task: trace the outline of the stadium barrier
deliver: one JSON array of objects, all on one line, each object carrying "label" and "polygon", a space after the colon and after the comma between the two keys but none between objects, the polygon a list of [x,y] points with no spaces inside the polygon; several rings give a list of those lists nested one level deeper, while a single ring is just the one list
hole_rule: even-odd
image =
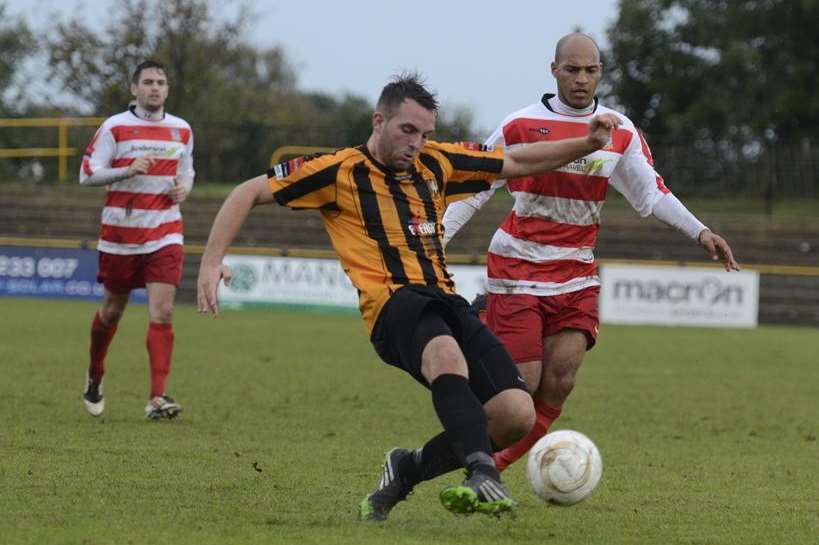
[{"label": "stadium barrier", "polygon": [[0,128],[57,128],[58,145],[53,147],[0,148],[0,158],[45,158],[58,157],[58,180],[63,183],[68,177],[68,159],[77,155],[77,149],[69,146],[69,127],[97,127],[105,120],[99,117],[63,117],[61,118],[24,118],[0,119]]},{"label": "stadium barrier", "polygon": [[[639,286],[632,281],[626,285],[605,287],[607,267],[614,272],[617,268],[663,267],[663,276],[670,271],[702,271],[699,282],[688,283],[688,294],[708,303],[708,296],[714,303],[758,300],[758,323],[773,323],[819,325],[819,267],[757,264],[744,267],[757,281],[758,289],[746,283],[739,286],[734,281],[747,283],[747,279],[737,280],[741,275],[731,274],[724,277],[713,274],[722,270],[719,265],[694,261],[669,261],[612,259],[600,258],[604,292],[626,296],[629,289],[635,299],[639,289],[669,292],[682,289],[680,283],[662,286],[656,284]],[[268,284],[255,288],[267,293],[280,291],[282,279],[288,279],[291,284],[287,290],[305,290],[314,278],[319,289],[318,295],[307,290],[304,302],[276,300],[258,303],[279,305],[316,306],[315,301],[341,301],[339,294],[328,295],[320,290],[342,286],[346,281],[333,251],[328,249],[234,246],[230,254],[234,264],[263,263],[251,273]],[[473,294],[483,291],[485,257],[468,254],[449,254],[448,258],[462,294],[469,299]],[[91,251],[96,245],[95,241],[41,238],[0,237],[0,248],[27,248],[28,253],[46,249],[67,249]],[[204,245],[189,243],[186,247],[186,263],[178,300],[183,302],[194,302],[197,269]],[[250,297],[246,297],[253,279],[241,276],[249,271],[239,271],[237,287],[245,287],[244,294],[226,294],[228,304],[254,306]],[[730,279],[720,290],[709,278]],[[330,304],[343,309],[347,305],[358,305],[354,298],[342,305]],[[725,314],[711,313],[711,318],[718,320]],[[7,274],[8,270],[0,267],[0,279]],[[19,293],[4,293],[0,290],[0,295],[26,295]],[[642,302],[653,299],[650,295],[642,297]],[[654,299],[663,299],[658,294]]]}]

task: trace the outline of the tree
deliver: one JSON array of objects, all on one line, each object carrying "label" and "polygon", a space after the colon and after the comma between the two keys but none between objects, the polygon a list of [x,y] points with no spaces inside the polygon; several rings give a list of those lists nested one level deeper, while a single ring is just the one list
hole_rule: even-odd
[{"label": "tree", "polygon": [[762,0],[734,2],[723,0],[621,0],[619,17],[607,32],[611,48],[604,56],[608,81],[607,91],[646,132],[662,137],[739,141],[786,139],[815,136],[819,127],[819,96],[817,82],[819,71],[819,34],[815,31],[819,17],[819,0]]},{"label": "tree", "polygon": [[0,117],[5,117],[20,112],[22,104],[11,96],[14,92],[15,77],[27,58],[36,51],[36,44],[32,34],[23,20],[9,18],[6,14],[6,3],[0,3],[0,50],[4,53],[0,58],[0,98]]},{"label": "tree", "polygon": [[[705,193],[725,192],[764,195],[769,209],[775,195],[817,195],[816,165],[819,157],[815,136],[819,133],[819,33],[815,30],[819,15],[819,0],[621,0],[619,16],[607,32],[611,49],[603,54],[607,75],[604,92],[628,114],[655,144],[668,146],[657,156],[661,170],[674,171],[675,187]],[[774,148],[773,143],[789,144]],[[671,148],[671,142],[684,143]],[[779,186],[777,180],[788,180]]]},{"label": "tree", "polygon": [[[93,30],[80,18],[57,24],[46,36],[46,48],[53,81],[72,96],[82,112],[97,115],[109,115],[122,110],[130,100],[130,75],[137,64],[148,57],[166,64],[171,88],[167,110],[189,120],[195,130],[195,162],[201,179],[236,180],[257,174],[267,166],[272,152],[281,145],[303,145],[341,147],[365,141],[371,130],[372,107],[365,98],[353,95],[338,97],[323,93],[306,93],[298,91],[296,74],[282,48],[260,49],[247,41],[245,31],[251,16],[247,9],[241,9],[235,20],[220,23],[211,16],[208,0],[120,0],[112,14],[112,21],[101,33]],[[440,124],[442,134],[470,132],[471,116],[466,112],[457,112],[451,122],[447,116]]]}]

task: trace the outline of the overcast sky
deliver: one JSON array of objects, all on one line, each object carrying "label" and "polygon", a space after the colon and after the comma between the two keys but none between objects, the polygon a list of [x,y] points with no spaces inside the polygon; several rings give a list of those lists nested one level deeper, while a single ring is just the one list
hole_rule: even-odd
[{"label": "overcast sky", "polygon": [[[366,96],[373,102],[390,75],[405,69],[418,69],[424,74],[430,87],[437,92],[444,108],[467,106],[474,112],[477,127],[489,132],[510,112],[537,100],[543,92],[555,90],[549,67],[556,41],[579,26],[605,47],[605,29],[617,18],[618,0],[573,0],[561,2],[550,0],[505,1],[421,0],[398,2],[391,0],[251,0],[247,2],[255,15],[247,38],[260,46],[282,45],[298,71],[300,89],[340,93],[349,92]],[[91,24],[105,26],[109,9],[117,3],[109,0],[5,0],[10,15],[22,15],[34,29],[45,29],[52,17],[81,16]],[[238,1],[212,2],[213,13],[226,16],[235,11]]]}]

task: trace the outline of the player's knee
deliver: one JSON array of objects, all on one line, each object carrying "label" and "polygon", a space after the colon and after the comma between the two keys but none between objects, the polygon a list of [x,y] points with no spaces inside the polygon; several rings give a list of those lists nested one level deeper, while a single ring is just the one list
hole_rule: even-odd
[{"label": "player's knee", "polygon": [[[573,362],[563,362],[565,363],[551,365],[545,378],[545,382],[546,390],[553,396],[562,399],[566,399],[572,391],[575,385],[578,365]],[[545,374],[548,371],[544,370]]]},{"label": "player's knee", "polygon": [[513,403],[513,415],[510,419],[509,425],[507,431],[514,441],[518,441],[527,435],[531,430],[535,422],[535,413],[532,398],[528,393],[522,390],[514,390],[515,393]]},{"label": "player's knee", "polygon": [[559,396],[565,399],[572,391],[575,385],[575,377],[572,373],[572,375],[564,375],[558,378],[555,384],[555,393]]},{"label": "player's knee", "polygon": [[100,317],[104,324],[111,326],[117,324],[120,320],[123,314],[124,314],[125,306],[114,302],[108,302],[107,304],[103,304],[99,311]]},{"label": "player's knee", "polygon": [[535,420],[535,413],[531,396],[526,391],[516,388],[512,388],[503,391],[487,402],[486,407],[488,419],[494,423],[492,427],[496,434],[493,438],[498,445],[505,446],[511,444],[525,437],[533,427]]},{"label": "player's knee", "polygon": [[151,306],[150,313],[151,321],[159,323],[168,323],[172,321],[174,310],[174,305],[173,301],[164,301]]},{"label": "player's knee", "polygon": [[121,308],[109,308],[104,310],[100,313],[102,320],[106,325],[110,326],[118,323],[120,320],[125,310]]},{"label": "player's knee", "polygon": [[456,374],[464,376],[468,376],[468,372],[466,362],[458,344],[453,337],[441,335],[430,340],[424,349],[422,355],[422,373],[429,383],[433,382],[439,376],[443,374]]}]

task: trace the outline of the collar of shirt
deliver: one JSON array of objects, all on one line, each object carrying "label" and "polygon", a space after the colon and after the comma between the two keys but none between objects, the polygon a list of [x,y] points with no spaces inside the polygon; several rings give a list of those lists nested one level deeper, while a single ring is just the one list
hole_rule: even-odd
[{"label": "collar of shirt", "polygon": [[161,109],[155,112],[151,112],[146,110],[137,104],[132,105],[128,108],[134,115],[141,119],[149,121],[161,121],[164,117],[164,109]]},{"label": "collar of shirt", "polygon": [[548,102],[548,105],[555,113],[574,116],[583,116],[592,114],[596,110],[597,104],[597,98],[594,99],[590,105],[582,109],[576,109],[562,102],[557,95],[545,95],[543,100]]}]

